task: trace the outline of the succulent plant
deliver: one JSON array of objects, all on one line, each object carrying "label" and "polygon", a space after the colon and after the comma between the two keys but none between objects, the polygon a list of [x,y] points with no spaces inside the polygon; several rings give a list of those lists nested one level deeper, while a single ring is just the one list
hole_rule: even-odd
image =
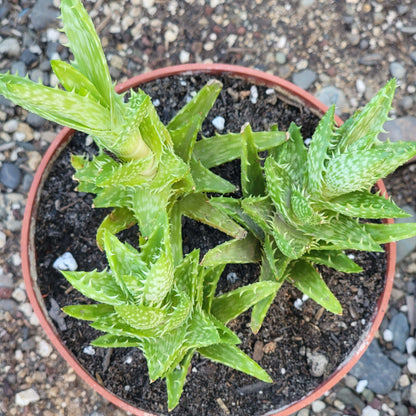
[{"label": "succulent plant", "polygon": [[[397,218],[410,216],[378,192],[370,192],[377,179],[383,178],[416,154],[416,144],[412,142],[380,142],[377,137],[388,117],[396,85],[394,78],[368,103],[362,111],[358,111],[340,127],[335,128],[333,105],[321,120],[314,133],[308,149],[304,144],[299,127],[292,123],[287,133],[287,140],[284,144],[271,149],[262,167],[249,125],[244,126],[242,131],[241,176],[242,199],[223,197],[211,198],[210,203],[244,226],[250,233],[244,240],[232,240],[216,247],[205,255],[203,265],[210,266],[233,262],[239,263],[262,261],[260,281],[289,282],[330,311],[337,314],[342,313],[342,308],[314,266],[325,265],[343,272],[352,273],[360,272],[361,268],[345,254],[344,250],[383,251],[382,244],[410,237],[416,234],[416,224],[385,224],[362,221],[366,219]],[[251,327],[257,332],[273,299],[272,296],[253,307]]]}]

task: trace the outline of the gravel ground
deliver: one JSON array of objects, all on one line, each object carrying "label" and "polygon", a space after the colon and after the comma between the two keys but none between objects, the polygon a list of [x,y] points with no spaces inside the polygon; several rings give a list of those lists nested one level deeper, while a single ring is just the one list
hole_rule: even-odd
[{"label": "gravel ground", "polygon": [[[114,79],[120,81],[137,74],[167,65],[191,62],[223,62],[258,68],[290,80],[306,89],[328,104],[335,102],[341,116],[346,117],[366,102],[393,75],[399,83],[389,127],[394,137],[410,139],[416,131],[416,7],[414,0],[372,1],[350,0],[329,2],[321,0],[280,1],[262,0],[141,0],[119,1],[94,0],[85,2],[99,31]],[[27,192],[40,158],[60,127],[44,121],[0,98],[0,338],[0,415],[124,416],[124,412],[106,402],[82,383],[49,344],[27,301],[21,273],[18,240]],[[324,397],[299,412],[298,416],[319,415],[416,415],[416,359],[414,353],[414,309],[416,258],[413,239],[400,246],[403,259],[399,264],[390,308],[377,338],[366,355],[348,376]],[[58,43],[65,38],[59,31],[58,0],[0,0],[0,72],[10,70],[56,86],[56,78],[51,74],[49,59],[68,59],[68,51]],[[410,166],[406,177],[410,182],[395,196],[401,205],[416,210],[410,186],[415,194],[414,166]]]}]

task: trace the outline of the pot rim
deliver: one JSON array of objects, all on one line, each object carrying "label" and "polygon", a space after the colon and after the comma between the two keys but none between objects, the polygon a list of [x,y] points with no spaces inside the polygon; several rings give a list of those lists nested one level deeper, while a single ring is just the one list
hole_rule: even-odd
[{"label": "pot rim", "polygon": [[[36,259],[34,243],[34,236],[37,207],[43,183],[49,171],[50,166],[72,137],[74,130],[64,127],[54,140],[43,157],[34,177],[28,196],[22,225],[21,240],[21,248],[22,268],[25,286],[30,302],[39,321],[52,343],[67,362],[84,381],[100,394],[115,405],[126,411],[138,416],[155,416],[155,415],[134,407],[98,383],[81,365],[63,343],[55,330],[55,326],[50,319],[45,307],[42,303],[40,294],[36,289],[36,282],[37,276],[35,267]],[[303,105],[322,116],[329,108],[309,93],[288,81],[271,74],[257,70],[240,66],[227,64],[186,64],[161,68],[134,77],[117,85],[116,92],[123,92],[142,84],[160,78],[177,75],[184,75],[202,73],[215,75],[224,74],[244,79],[255,84],[274,88],[287,99],[292,100],[294,105]],[[297,401],[265,414],[269,416],[288,416],[301,409],[320,397],[342,379],[358,361],[372,341],[388,308],[388,302],[393,284],[396,256],[396,243],[388,243],[385,248],[387,264],[384,289],[378,301],[372,317],[369,321],[367,329],[355,347],[348,356],[329,377],[320,384],[311,392]],[[383,182],[379,180],[377,185],[382,194],[387,195]],[[342,120],[336,115],[335,120],[338,125],[342,124]],[[393,219],[385,219],[384,223],[393,223]]]}]

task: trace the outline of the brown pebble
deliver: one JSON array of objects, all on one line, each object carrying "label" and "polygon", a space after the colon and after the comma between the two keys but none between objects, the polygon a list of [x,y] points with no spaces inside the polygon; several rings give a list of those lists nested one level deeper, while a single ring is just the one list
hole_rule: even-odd
[{"label": "brown pebble", "polygon": [[255,345],[254,346],[253,356],[253,360],[258,361],[260,361],[263,357],[264,353],[263,351],[263,347],[264,345],[262,341],[256,341]]},{"label": "brown pebble", "polygon": [[263,348],[263,352],[267,354],[274,353],[276,349],[277,343],[275,342],[268,342],[270,343],[265,344]]}]

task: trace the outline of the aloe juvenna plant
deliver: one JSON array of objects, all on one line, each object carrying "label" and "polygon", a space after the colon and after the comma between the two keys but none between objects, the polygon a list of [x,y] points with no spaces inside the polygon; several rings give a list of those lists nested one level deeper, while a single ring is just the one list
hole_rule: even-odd
[{"label": "aloe juvenna plant", "polygon": [[[232,240],[216,247],[206,254],[203,265],[210,266],[228,263],[262,262],[260,281],[277,281],[280,285],[286,280],[331,312],[341,314],[343,309],[314,266],[325,265],[346,273],[356,273],[362,270],[344,251],[348,250],[383,251],[382,244],[410,237],[416,234],[416,223],[384,224],[364,221],[364,219],[375,219],[409,217],[408,214],[378,192],[370,191],[377,180],[385,177],[416,154],[416,142],[380,142],[377,137],[388,117],[396,85],[394,78],[361,110],[357,112],[340,127],[335,128],[334,117],[335,107],[331,107],[321,120],[314,133],[308,149],[304,144],[299,127],[292,123],[287,133],[287,142],[271,149],[262,166],[249,124],[242,128],[241,177],[242,199],[223,197],[211,198],[210,203],[223,211],[249,231],[249,235],[243,240]],[[270,296],[253,307],[251,327],[257,333],[274,297]]]}]

